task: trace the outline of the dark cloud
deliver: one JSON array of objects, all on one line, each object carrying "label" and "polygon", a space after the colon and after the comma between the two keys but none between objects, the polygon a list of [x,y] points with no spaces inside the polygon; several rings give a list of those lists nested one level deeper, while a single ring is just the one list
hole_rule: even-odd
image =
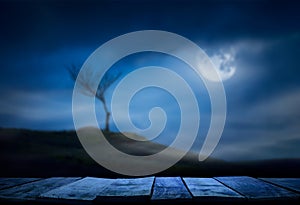
[{"label": "dark cloud", "polygon": [[9,1],[1,4],[1,24],[3,28],[1,33],[5,40],[16,45],[32,46],[44,46],[44,49],[70,44],[82,43],[86,44],[88,42],[92,43],[104,41],[120,34],[134,30],[149,29],[164,29],[182,34],[186,34],[189,38],[198,36],[205,38],[204,40],[234,39],[244,37],[270,37],[298,31],[299,25],[299,19],[297,3],[293,2],[245,1],[246,2],[232,1],[145,1],[141,2],[137,1],[88,1],[84,2],[80,1],[38,1],[20,2]]}]

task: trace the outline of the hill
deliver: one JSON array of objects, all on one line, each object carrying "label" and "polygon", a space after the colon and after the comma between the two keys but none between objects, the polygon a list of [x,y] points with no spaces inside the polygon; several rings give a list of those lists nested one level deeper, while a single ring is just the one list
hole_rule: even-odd
[{"label": "hill", "polygon": [[[120,175],[113,173],[94,162],[84,150],[78,139],[75,131],[37,131],[22,129],[8,129],[2,128],[0,131],[0,158],[1,168],[0,177],[39,177],[62,176],[84,176],[107,177],[120,177]],[[189,176],[206,177],[230,175],[246,175],[264,177],[295,177],[300,175],[300,159],[294,159],[275,160],[242,162],[227,162],[220,160],[210,158],[202,162],[198,162],[196,153],[189,152],[186,156],[175,165],[167,170],[156,175],[169,176]],[[164,145],[148,141],[144,142],[134,140],[126,137],[120,133],[109,132],[105,134],[109,142],[118,149],[124,152],[135,155],[147,155],[156,153],[166,148]],[[134,139],[140,139],[143,137],[131,134]]]}]

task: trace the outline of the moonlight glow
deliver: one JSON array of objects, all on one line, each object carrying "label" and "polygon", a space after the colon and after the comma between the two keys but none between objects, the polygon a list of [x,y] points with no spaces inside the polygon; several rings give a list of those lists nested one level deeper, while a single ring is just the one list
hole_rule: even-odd
[{"label": "moonlight glow", "polygon": [[230,79],[234,74],[236,70],[235,63],[235,56],[233,52],[219,52],[211,57],[211,59],[215,66],[220,76],[223,81]]}]

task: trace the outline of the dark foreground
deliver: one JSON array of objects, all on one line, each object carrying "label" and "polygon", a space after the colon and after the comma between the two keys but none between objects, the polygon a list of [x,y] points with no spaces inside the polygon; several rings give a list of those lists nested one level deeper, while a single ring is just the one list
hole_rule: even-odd
[{"label": "dark foreground", "polygon": [[133,203],[170,204],[168,203],[199,204],[300,204],[300,178],[263,178],[241,177],[190,178],[172,177],[152,177],[124,179],[119,178],[115,179],[87,177],[83,178],[79,177],[53,177],[51,178],[0,178],[0,203],[23,204],[89,204],[124,203],[128,202]]},{"label": "dark foreground", "polygon": [[[56,176],[71,177],[81,176],[82,177],[89,176],[107,178],[119,178],[124,177],[108,170],[97,164],[85,151],[79,141],[75,131],[38,131],[19,129],[10,129],[0,128],[0,162],[1,166],[0,173],[0,177],[38,177],[43,178]],[[199,162],[197,153],[190,152],[180,161],[175,165],[163,172],[156,174],[159,176],[177,176],[200,177],[229,176],[277,177],[300,177],[300,158],[296,159],[278,159],[258,161],[234,162],[229,162],[211,158],[208,159],[203,162]],[[154,142],[142,142],[130,139],[123,136],[119,133],[104,133],[110,143],[118,149],[126,153],[139,156],[145,156],[157,153],[166,148],[165,146]]]}]

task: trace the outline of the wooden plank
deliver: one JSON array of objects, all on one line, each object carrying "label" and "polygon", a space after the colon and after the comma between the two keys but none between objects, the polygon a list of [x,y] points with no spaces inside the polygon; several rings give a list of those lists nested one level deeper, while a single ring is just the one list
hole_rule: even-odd
[{"label": "wooden plank", "polygon": [[151,190],[153,185],[154,179],[154,177],[145,177],[147,178],[143,178],[121,179],[115,179],[112,184],[109,185],[105,187],[102,191],[97,194],[97,196],[96,200],[99,201],[136,201],[149,200],[151,196]]},{"label": "wooden plank", "polygon": [[250,199],[255,200],[260,200],[264,199],[267,200],[286,199],[297,198],[298,196],[297,194],[282,188],[276,186],[251,177],[244,177],[240,176],[242,177],[216,177],[217,180],[238,192]]},{"label": "wooden plank", "polygon": [[282,187],[290,189],[297,192],[300,192],[300,178],[259,178],[261,179],[268,182],[272,183],[276,185],[282,186]]},{"label": "wooden plank", "polygon": [[61,186],[75,181],[79,179],[80,178],[72,178],[56,177],[52,177],[54,178],[50,178],[32,182],[30,183],[25,184],[0,191],[0,198],[14,199],[18,199],[22,200],[27,199],[33,199],[37,197],[41,194],[50,190]]},{"label": "wooden plank", "polygon": [[191,193],[197,200],[214,200],[212,201],[222,200],[235,201],[245,199],[245,197],[241,195],[212,178],[183,178],[183,179]]},{"label": "wooden plank", "polygon": [[192,197],[190,193],[189,193],[182,180],[180,177],[156,177],[155,179],[152,197],[151,196],[151,200],[175,200],[173,199],[181,200],[179,199],[184,200],[191,199]]},{"label": "wooden plank", "polygon": [[0,178],[0,190],[3,189],[9,188],[15,186],[31,182],[36,181],[42,178]]},{"label": "wooden plank", "polygon": [[46,198],[54,200],[59,200],[86,201],[90,201],[96,198],[96,196],[108,186],[112,184],[114,181],[114,179],[95,178],[93,177],[87,177],[72,183],[71,183],[67,185],[59,187],[41,195],[40,197],[42,198]]}]

